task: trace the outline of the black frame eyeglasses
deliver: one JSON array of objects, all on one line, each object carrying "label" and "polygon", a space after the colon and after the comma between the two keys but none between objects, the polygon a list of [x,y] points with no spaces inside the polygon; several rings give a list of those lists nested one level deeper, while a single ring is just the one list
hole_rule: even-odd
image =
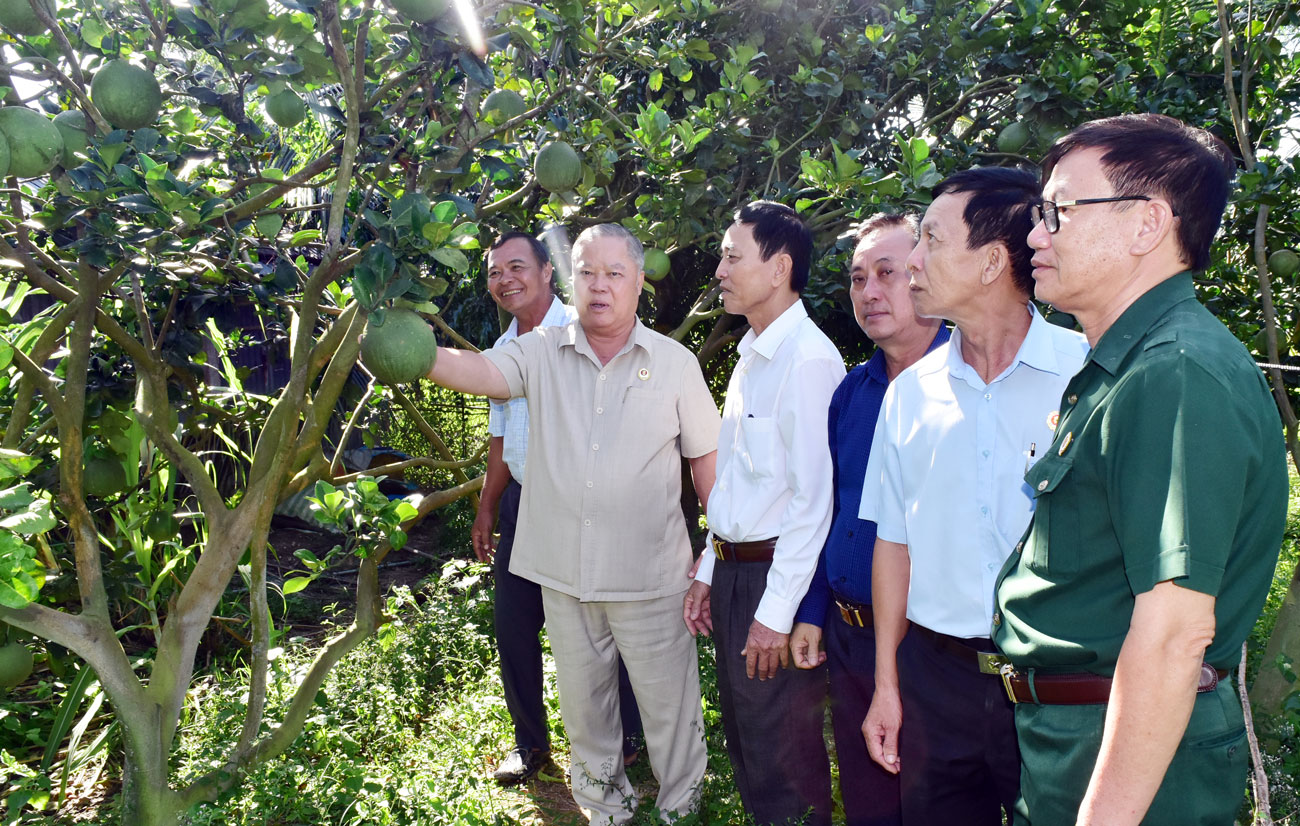
[{"label": "black frame eyeglasses", "polygon": [[1151,197],[1142,195],[1083,199],[1056,202],[1045,200],[1038,204],[1030,206],[1033,223],[1043,222],[1048,232],[1053,234],[1059,231],[1060,227],[1058,209],[1083,205],[1130,201],[1151,201]]}]

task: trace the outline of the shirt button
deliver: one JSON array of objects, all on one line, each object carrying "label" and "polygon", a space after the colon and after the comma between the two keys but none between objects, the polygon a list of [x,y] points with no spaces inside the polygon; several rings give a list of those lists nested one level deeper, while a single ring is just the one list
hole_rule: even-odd
[{"label": "shirt button", "polygon": [[1076,404],[1078,400],[1078,396],[1076,394],[1072,394],[1067,399],[1068,403],[1072,405]]},{"label": "shirt button", "polygon": [[1014,549],[1017,554],[1021,553],[1023,546],[1023,540],[1016,545],[1015,549]]},{"label": "shirt button", "polygon": [[985,515],[989,514],[988,513],[988,507],[986,506],[982,506],[981,509],[981,513]]},{"label": "shirt button", "polygon": [[603,407],[597,407],[595,412],[598,414],[602,414],[603,412]]},{"label": "shirt button", "polygon": [[987,400],[991,400],[991,394],[985,393],[984,398],[987,402]]},{"label": "shirt button", "polygon": [[599,447],[599,445],[597,444],[593,444],[592,446],[592,450],[594,451],[598,451]]},{"label": "shirt button", "polygon": [[983,455],[986,459],[990,455],[990,451],[986,450],[983,451]]},{"label": "shirt button", "polygon": [[608,380],[606,374],[599,374],[599,379],[602,381]]},{"label": "shirt button", "polygon": [[992,619],[993,625],[996,627],[1001,625],[1002,621],[1002,615],[998,612],[994,612]]},{"label": "shirt button", "polygon": [[847,533],[847,537],[851,538],[853,535],[853,531],[851,530],[850,529]]},{"label": "shirt button", "polygon": [[587,519],[588,520],[584,520],[584,526],[589,527],[591,526],[591,520]]},{"label": "shirt button", "polygon": [[1041,480],[1037,486],[1037,490],[1041,492],[1047,488],[1048,484],[1048,480]]},{"label": "shirt button", "polygon": [[587,481],[586,483],[586,487],[591,488],[593,487],[593,482],[591,481]]}]

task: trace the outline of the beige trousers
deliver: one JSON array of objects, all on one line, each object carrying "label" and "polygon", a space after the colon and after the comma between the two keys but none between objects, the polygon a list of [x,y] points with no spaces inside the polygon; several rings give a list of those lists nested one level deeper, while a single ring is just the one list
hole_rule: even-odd
[{"label": "beige trousers", "polygon": [[556,664],[561,712],[571,748],[571,789],[576,802],[595,824],[620,824],[631,818],[637,802],[622,763],[622,727],[619,715],[617,659],[621,654],[640,710],[650,765],[660,787],[656,805],[667,818],[695,810],[706,765],[696,645],[682,621],[682,595],[627,602],[583,602],[554,590],[542,587],[548,634]]}]

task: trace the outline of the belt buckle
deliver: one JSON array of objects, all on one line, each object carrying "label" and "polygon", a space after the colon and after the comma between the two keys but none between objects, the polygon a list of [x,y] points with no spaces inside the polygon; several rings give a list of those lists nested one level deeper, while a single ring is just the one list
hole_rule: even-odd
[{"label": "belt buckle", "polygon": [[715,533],[711,538],[711,539],[715,555],[720,561],[729,561],[723,549],[724,541],[719,539]]},{"label": "belt buckle", "polygon": [[981,674],[999,675],[1003,667],[1011,663],[1004,655],[994,652],[976,652],[978,661],[978,667]]},{"label": "belt buckle", "polygon": [[1010,662],[1007,662],[1000,667],[998,672],[1003,684],[1004,689],[1010,701],[1013,705],[1018,703],[1012,684],[1012,679],[1016,673],[1014,667]]}]

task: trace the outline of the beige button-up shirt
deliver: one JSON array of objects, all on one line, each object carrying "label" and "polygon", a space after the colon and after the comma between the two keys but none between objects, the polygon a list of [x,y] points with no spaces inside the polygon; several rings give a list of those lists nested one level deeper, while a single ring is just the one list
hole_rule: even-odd
[{"label": "beige button-up shirt", "polygon": [[526,397],[530,419],[528,471],[523,484],[518,531],[510,567],[512,573],[584,601],[630,601],[674,595],[686,591],[692,555],[681,505],[681,458],[701,457],[716,449],[721,418],[694,355],[681,345],[637,322],[627,343],[607,365],[601,365],[577,321],[563,327],[540,328],[482,354],[504,375],[512,397]]}]

